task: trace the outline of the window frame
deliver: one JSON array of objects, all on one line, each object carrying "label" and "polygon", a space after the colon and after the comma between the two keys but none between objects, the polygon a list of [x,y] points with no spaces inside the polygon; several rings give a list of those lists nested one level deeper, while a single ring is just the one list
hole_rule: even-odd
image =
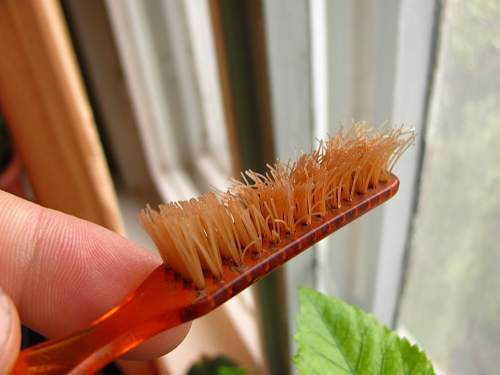
[{"label": "window frame", "polygon": [[[162,201],[176,201],[197,196],[213,187],[223,190],[227,188],[231,157],[225,135],[223,107],[208,3],[202,0],[178,3],[170,1],[146,2],[127,0],[120,2],[108,0],[106,4],[126,82],[150,174]],[[262,347],[255,299],[251,290],[246,290],[209,315],[196,321],[190,335],[181,346],[164,360],[172,373],[183,373],[206,352],[214,356],[224,352],[252,371],[263,372],[265,363]],[[195,139],[179,139],[184,147],[178,147],[179,136],[175,132],[180,123],[188,129],[184,134],[195,135]],[[214,342],[209,349],[197,343]],[[219,339],[222,327],[226,330],[223,339]],[[206,137],[209,132],[216,133],[216,137]],[[169,86],[170,78],[176,81]],[[220,323],[213,327],[215,320]]]},{"label": "window frame", "polygon": [[412,124],[418,137],[415,146],[410,148],[395,168],[395,173],[402,181],[398,195],[397,204],[385,206],[380,246],[373,310],[377,317],[394,328],[396,323],[400,296],[405,277],[409,238],[418,195],[418,189],[426,135],[426,127],[430,95],[433,84],[433,71],[436,61],[437,30],[440,17],[440,6],[437,0],[426,0],[415,2],[406,0],[401,3],[399,22],[398,56],[392,117],[397,123]]},{"label": "window frame", "polygon": [[[376,1],[365,7],[360,1],[346,2],[340,1],[312,0],[312,16],[327,18],[314,23],[312,39],[313,76],[323,77],[314,88],[314,112],[316,136],[324,135],[326,118],[328,132],[333,132],[340,122],[352,119],[364,119],[376,123],[387,121],[394,125],[403,124],[414,127],[418,137],[416,144],[401,158],[394,172],[401,180],[400,191],[391,201],[320,243],[315,263],[316,285],[321,291],[339,296],[374,313],[376,317],[389,326],[393,326],[397,312],[400,291],[404,275],[407,238],[413,213],[425,133],[425,125],[434,56],[435,27],[438,7],[438,0],[427,0],[416,2],[409,0],[384,2]],[[314,63],[314,59],[327,55],[328,64]],[[377,48],[383,49],[385,55],[379,55]],[[325,34],[330,38],[330,42],[325,41]]]},{"label": "window frame", "polygon": [[[209,50],[214,50],[209,23],[189,22],[192,18],[209,20],[207,4],[199,1],[179,4],[167,1],[142,3],[128,0],[118,3],[110,0],[106,3],[122,63],[139,133],[143,144],[147,163],[155,185],[164,201],[175,201],[195,197],[212,186],[223,189],[230,173],[228,147],[222,136],[217,143],[212,137],[205,137],[209,131],[219,135],[225,133],[220,88],[218,84],[215,54],[201,52],[202,43],[192,43],[201,38]],[[176,131],[179,123],[188,129],[180,135]]]}]

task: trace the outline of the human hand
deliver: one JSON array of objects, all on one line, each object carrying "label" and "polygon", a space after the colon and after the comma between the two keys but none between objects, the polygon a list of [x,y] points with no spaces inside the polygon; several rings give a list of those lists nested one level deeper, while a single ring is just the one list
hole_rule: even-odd
[{"label": "human hand", "polygon": [[[5,368],[6,373],[15,360],[19,350],[20,327],[16,307],[21,321],[27,326],[49,338],[62,336],[84,327],[93,320],[118,303],[132,290],[136,288],[161,262],[160,258],[130,241],[104,228],[86,221],[45,208],[13,196],[0,190],[0,286],[10,298],[0,296],[0,375]],[[150,359],[171,351],[183,340],[189,329],[189,324],[171,329],[152,338],[128,354],[126,359]]]},{"label": "human hand", "polygon": [[16,308],[8,296],[4,294],[0,288],[0,374],[7,374],[13,365],[19,351],[20,343],[20,323]]}]

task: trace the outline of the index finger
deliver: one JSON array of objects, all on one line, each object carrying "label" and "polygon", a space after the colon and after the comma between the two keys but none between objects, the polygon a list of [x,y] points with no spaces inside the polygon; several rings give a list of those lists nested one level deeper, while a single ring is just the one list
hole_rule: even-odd
[{"label": "index finger", "polygon": [[[17,307],[22,323],[48,337],[58,337],[82,328],[118,303],[131,291],[136,288],[161,261],[158,257],[130,241],[102,227],[53,210],[47,209],[0,191],[0,285],[12,299]],[[184,326],[164,333],[155,338],[153,346],[148,348],[144,354],[150,357],[162,354],[174,348],[186,334],[188,328]]]}]

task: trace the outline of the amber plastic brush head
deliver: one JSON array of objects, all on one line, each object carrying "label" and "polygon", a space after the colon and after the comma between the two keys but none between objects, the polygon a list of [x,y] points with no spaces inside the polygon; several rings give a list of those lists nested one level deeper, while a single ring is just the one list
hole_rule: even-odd
[{"label": "amber plastic brush head", "polygon": [[123,301],[81,331],[62,339],[50,341],[22,351],[16,363],[13,374],[91,374],[155,334],[206,314],[305,249],[390,198],[397,192],[399,181],[391,173],[393,165],[414,139],[414,133],[400,129],[384,131],[358,123],[348,130],[339,132],[320,144],[318,149],[310,154],[301,155],[296,161],[285,164],[277,162],[263,174],[247,171],[240,182],[235,181],[227,192],[211,193],[192,200],[162,205],[156,210],[148,207],[140,213],[140,220],[153,239],[165,262],[150,274],[138,289],[129,294]]},{"label": "amber plastic brush head", "polygon": [[297,238],[298,229],[306,229],[314,222],[324,220],[328,213],[336,212],[344,206],[353,204],[358,198],[376,190],[390,181],[392,167],[402,153],[413,141],[415,133],[399,129],[382,131],[362,123],[340,131],[334,136],[320,143],[317,150],[309,154],[303,154],[296,161],[285,164],[278,161],[273,165],[269,165],[265,174],[248,171],[242,174],[242,181],[234,181],[228,192],[208,193],[198,198],[159,206],[157,210],[148,207],[140,213],[140,221],[154,241],[166,264],[186,280],[192,281],[200,291],[205,287],[207,273],[218,279],[223,279],[224,263],[238,268],[247,265],[245,261],[247,253],[258,259],[265,258],[281,247],[282,241]]}]

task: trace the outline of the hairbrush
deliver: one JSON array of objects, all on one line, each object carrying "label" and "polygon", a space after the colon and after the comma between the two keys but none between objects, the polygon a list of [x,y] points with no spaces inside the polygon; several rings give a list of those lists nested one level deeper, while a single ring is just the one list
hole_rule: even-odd
[{"label": "hairbrush", "polygon": [[91,374],[159,332],[203,316],[312,245],[392,197],[398,191],[399,181],[391,172],[394,165],[402,154],[415,140],[415,132],[401,128],[382,130],[359,122],[321,142],[316,150],[308,154],[302,154],[294,162],[269,164],[265,173],[244,172],[240,181],[233,180],[227,192],[211,192],[194,199],[160,205],[156,210],[148,206],[138,215],[140,221],[153,240],[165,262],[153,271],[136,290],[127,295],[122,302],[88,325],[85,329],[60,339],[51,340],[21,351],[12,374]]}]

